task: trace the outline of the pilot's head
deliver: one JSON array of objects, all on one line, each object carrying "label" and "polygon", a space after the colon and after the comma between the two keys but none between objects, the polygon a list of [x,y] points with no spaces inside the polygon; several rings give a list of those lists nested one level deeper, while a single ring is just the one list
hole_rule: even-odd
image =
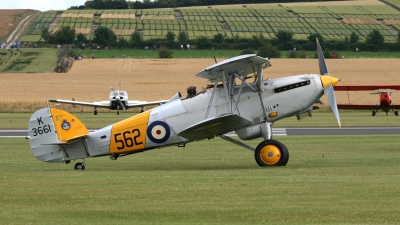
[{"label": "pilot's head", "polygon": [[187,94],[190,95],[195,95],[196,93],[196,87],[194,86],[189,86],[187,89]]}]

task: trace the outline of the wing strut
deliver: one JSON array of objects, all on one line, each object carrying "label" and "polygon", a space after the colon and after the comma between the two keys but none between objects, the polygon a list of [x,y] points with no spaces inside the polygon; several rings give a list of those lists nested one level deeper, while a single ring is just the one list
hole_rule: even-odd
[{"label": "wing strut", "polygon": [[205,119],[207,119],[210,111],[214,96],[215,96],[216,90],[220,77],[220,75],[218,75],[214,84],[213,92],[212,93],[208,106],[204,120]]},{"label": "wing strut", "polygon": [[222,70],[222,75],[223,87],[225,94],[225,96],[227,104],[228,109],[228,113],[231,113],[232,112],[231,103],[229,100],[229,93],[227,87],[225,72],[223,71]]},{"label": "wing strut", "polygon": [[232,143],[248,149],[254,152],[256,148],[255,148],[252,146],[246,144],[235,139],[229,137],[225,135],[220,135],[221,138]]}]

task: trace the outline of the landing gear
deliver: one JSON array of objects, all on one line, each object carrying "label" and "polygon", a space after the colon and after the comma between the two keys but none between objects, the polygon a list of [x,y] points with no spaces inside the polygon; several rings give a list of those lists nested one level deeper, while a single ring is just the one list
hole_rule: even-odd
[{"label": "landing gear", "polygon": [[372,111],[372,116],[375,116],[376,115],[376,111]]},{"label": "landing gear", "polygon": [[289,159],[289,153],[285,145],[275,140],[265,140],[258,145],[255,151],[255,159],[257,163],[260,167],[273,166],[285,166],[287,163]]},{"label": "landing gear", "polygon": [[85,170],[85,161],[83,158],[82,162],[79,162],[75,164],[74,169],[77,170]]},{"label": "landing gear", "polygon": [[98,113],[96,108],[95,108],[93,113],[95,114],[93,115],[97,115],[97,113]]},{"label": "landing gear", "polygon": [[395,116],[398,116],[398,111],[396,111],[398,110],[394,111]]}]

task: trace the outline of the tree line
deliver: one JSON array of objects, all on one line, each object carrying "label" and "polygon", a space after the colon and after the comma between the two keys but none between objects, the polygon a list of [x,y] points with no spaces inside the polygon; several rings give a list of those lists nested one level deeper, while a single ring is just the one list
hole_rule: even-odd
[{"label": "tree line", "polygon": [[317,33],[309,35],[306,40],[297,40],[293,39],[293,33],[285,30],[281,30],[276,33],[274,38],[270,39],[265,38],[262,34],[254,35],[250,38],[242,38],[237,35],[233,37],[228,37],[221,33],[217,34],[210,38],[204,36],[193,39],[190,39],[185,31],[181,31],[178,35],[170,31],[166,34],[165,38],[157,39],[143,40],[142,36],[138,30],[131,34],[129,39],[122,37],[117,37],[112,29],[102,26],[98,27],[94,32],[92,40],[88,40],[84,34],[80,33],[76,34],[75,29],[66,26],[52,34],[46,29],[42,29],[41,36],[45,43],[52,44],[73,44],[79,47],[83,44],[87,46],[90,44],[98,45],[103,48],[107,46],[119,48],[132,48],[141,49],[146,46],[151,47],[155,45],[166,47],[170,49],[179,49],[181,45],[189,44],[195,48],[200,50],[209,49],[237,49],[241,50],[248,49],[256,49],[269,43],[277,49],[281,51],[287,51],[295,49],[299,51],[304,50],[310,51],[316,49],[315,41],[317,37],[324,48],[335,50],[353,50],[357,47],[365,51],[400,51],[400,31],[397,36],[397,42],[392,43],[386,42],[384,37],[379,30],[374,30],[369,33],[365,41],[360,41],[359,37],[354,31],[343,39],[331,40],[324,40],[323,36]]}]

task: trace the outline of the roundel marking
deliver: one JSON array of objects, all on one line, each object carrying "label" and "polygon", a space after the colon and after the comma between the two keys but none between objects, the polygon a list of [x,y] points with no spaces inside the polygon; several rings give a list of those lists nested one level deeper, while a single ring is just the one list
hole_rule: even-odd
[{"label": "roundel marking", "polygon": [[147,131],[147,135],[150,140],[155,143],[163,143],[167,141],[169,139],[170,135],[170,129],[168,125],[165,122],[161,121],[156,121],[152,123],[151,123],[148,128]]}]

